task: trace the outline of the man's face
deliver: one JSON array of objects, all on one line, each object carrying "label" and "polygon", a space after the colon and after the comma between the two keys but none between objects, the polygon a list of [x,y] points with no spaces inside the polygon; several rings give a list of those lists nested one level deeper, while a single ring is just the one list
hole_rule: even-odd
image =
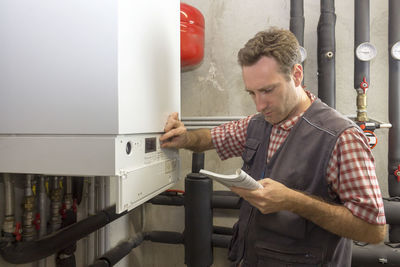
[{"label": "man's face", "polygon": [[272,124],[276,124],[296,114],[299,103],[299,96],[292,77],[291,77],[289,82],[286,78],[285,75],[279,72],[279,66],[275,59],[268,57],[263,57],[252,66],[243,66],[242,71],[243,79],[245,84],[246,90],[250,95],[255,103],[257,111],[263,114],[266,121]]}]

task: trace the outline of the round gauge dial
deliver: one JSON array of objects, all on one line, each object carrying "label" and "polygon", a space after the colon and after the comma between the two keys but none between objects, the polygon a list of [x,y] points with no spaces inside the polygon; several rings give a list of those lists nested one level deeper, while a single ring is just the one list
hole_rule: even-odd
[{"label": "round gauge dial", "polygon": [[356,49],[356,56],[359,60],[364,61],[369,61],[373,59],[376,56],[377,52],[377,51],[374,45],[370,44],[372,43],[364,42],[366,43],[361,43]]},{"label": "round gauge dial", "polygon": [[392,46],[391,51],[391,55],[394,59],[399,60],[400,60],[400,41],[397,42]]},{"label": "round gauge dial", "polygon": [[307,57],[307,52],[305,48],[301,46],[300,47],[301,61],[302,62],[304,62]]}]

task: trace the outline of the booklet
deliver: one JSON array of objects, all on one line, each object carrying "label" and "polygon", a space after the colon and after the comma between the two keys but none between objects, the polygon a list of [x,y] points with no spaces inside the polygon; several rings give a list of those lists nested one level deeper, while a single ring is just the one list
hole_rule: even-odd
[{"label": "booklet", "polygon": [[214,180],[228,187],[233,187],[231,186],[240,187],[252,190],[263,188],[264,187],[253,178],[241,169],[237,169],[235,174],[229,175],[220,174],[209,171],[202,169],[201,168],[200,173],[205,175]]}]

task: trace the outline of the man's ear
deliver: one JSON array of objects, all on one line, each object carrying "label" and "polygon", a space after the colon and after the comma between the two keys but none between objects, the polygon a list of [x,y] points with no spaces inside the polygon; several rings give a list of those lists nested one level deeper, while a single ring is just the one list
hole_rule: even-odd
[{"label": "man's ear", "polygon": [[294,82],[296,87],[301,85],[303,78],[303,69],[301,64],[295,64],[293,67],[292,75],[293,79]]}]

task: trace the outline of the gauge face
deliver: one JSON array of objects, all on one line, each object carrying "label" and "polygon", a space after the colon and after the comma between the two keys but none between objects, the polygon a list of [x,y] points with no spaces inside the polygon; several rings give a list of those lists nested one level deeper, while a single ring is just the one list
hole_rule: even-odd
[{"label": "gauge face", "polygon": [[396,42],[392,47],[391,51],[391,55],[394,59],[399,60],[400,60],[400,41],[398,42]]},{"label": "gauge face", "polygon": [[356,56],[359,60],[364,61],[369,61],[373,59],[376,56],[377,52],[376,48],[371,43],[365,42],[366,43],[361,43],[356,49]]},{"label": "gauge face", "polygon": [[301,62],[305,62],[304,61],[307,57],[307,52],[305,48],[301,46],[300,47],[301,61]]}]

